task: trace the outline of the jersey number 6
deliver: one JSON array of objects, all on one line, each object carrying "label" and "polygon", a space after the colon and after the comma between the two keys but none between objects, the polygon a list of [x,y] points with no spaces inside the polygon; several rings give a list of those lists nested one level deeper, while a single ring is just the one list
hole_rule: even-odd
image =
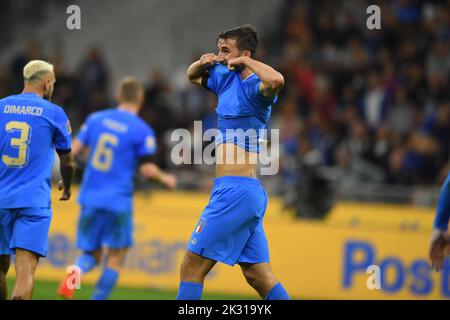
[{"label": "jersey number 6", "polygon": [[107,133],[103,133],[99,138],[95,150],[93,157],[92,162],[93,167],[100,171],[109,171],[111,167],[113,159],[113,151],[111,147],[117,146],[118,140],[117,136]]}]

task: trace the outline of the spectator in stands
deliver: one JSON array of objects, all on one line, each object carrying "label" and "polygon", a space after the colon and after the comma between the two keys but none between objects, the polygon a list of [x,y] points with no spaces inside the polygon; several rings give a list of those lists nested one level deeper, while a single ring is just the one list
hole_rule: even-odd
[{"label": "spectator in stands", "polygon": [[77,69],[77,77],[78,95],[79,95],[84,116],[94,111],[98,110],[98,108],[104,108],[108,101],[109,79],[109,71],[106,62],[101,54],[100,49],[96,47],[92,47],[87,52],[85,58],[81,61],[80,65]]},{"label": "spectator in stands", "polygon": [[23,52],[21,52],[16,56],[14,58],[11,64],[10,63],[11,69],[11,73],[13,82],[12,87],[13,85],[12,91],[21,91],[23,84],[23,68],[28,62],[32,60],[41,59],[45,60],[42,54],[40,49],[39,42],[34,39],[28,39],[25,43]]}]

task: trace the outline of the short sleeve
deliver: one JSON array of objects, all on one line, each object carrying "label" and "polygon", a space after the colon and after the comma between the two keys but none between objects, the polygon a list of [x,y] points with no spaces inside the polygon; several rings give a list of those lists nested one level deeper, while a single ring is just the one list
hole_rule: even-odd
[{"label": "short sleeve", "polygon": [[77,140],[79,140],[85,146],[89,144],[88,133],[90,125],[90,117],[88,117],[88,119],[83,124],[80,129],[77,136]]},{"label": "short sleeve", "polygon": [[218,92],[218,82],[216,69],[217,65],[208,68],[208,73],[202,77],[202,86],[208,90],[216,94],[217,96]]},{"label": "short sleeve", "polygon": [[144,157],[151,156],[155,154],[157,149],[156,137],[153,130],[149,127],[146,124],[139,132],[137,137],[138,141],[137,148],[137,155],[139,158]]},{"label": "short sleeve", "polygon": [[254,85],[250,86],[250,95],[252,99],[254,99],[255,103],[259,106],[263,107],[267,107],[277,103],[278,101],[278,96],[276,95],[273,97],[267,97],[263,96],[259,88],[260,88],[261,80],[259,79],[255,81]]},{"label": "short sleeve", "polygon": [[65,113],[62,109],[58,108],[55,113],[54,121],[55,131],[53,142],[55,149],[59,152],[67,152],[71,150],[72,140],[72,130],[70,121]]}]

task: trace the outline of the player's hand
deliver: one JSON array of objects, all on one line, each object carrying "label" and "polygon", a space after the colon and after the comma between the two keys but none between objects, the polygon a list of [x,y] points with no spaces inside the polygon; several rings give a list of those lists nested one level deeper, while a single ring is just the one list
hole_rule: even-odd
[{"label": "player's hand", "polygon": [[175,189],[177,184],[177,179],[174,175],[170,174],[166,174],[164,178],[164,182],[163,182],[166,187],[171,190]]},{"label": "player's hand", "polygon": [[61,196],[59,200],[62,201],[66,201],[70,199],[71,195],[71,190],[64,189],[63,181],[61,180],[59,181],[58,182],[58,189],[59,191],[63,190],[62,196]]},{"label": "player's hand", "polygon": [[430,249],[429,253],[429,257],[431,261],[431,267],[437,272],[442,270],[445,258],[450,254],[450,235],[443,231],[439,230],[433,231]]},{"label": "player's hand", "polygon": [[208,67],[213,65],[215,64],[217,60],[217,56],[213,53],[209,53],[202,55],[200,58],[200,65],[204,67]]},{"label": "player's hand", "polygon": [[238,58],[234,58],[227,61],[227,65],[229,70],[231,71],[235,71],[237,67],[243,69],[242,67],[245,65],[245,58],[243,57],[236,57]]}]

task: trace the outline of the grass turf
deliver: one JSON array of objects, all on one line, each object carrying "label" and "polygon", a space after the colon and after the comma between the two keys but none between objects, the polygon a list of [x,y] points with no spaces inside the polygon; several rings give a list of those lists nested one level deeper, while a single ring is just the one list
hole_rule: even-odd
[{"label": "grass turf", "polygon": [[[149,288],[148,289],[142,288],[116,287],[110,296],[110,300],[174,300],[176,296],[176,292],[174,291],[161,290]],[[33,296],[33,300],[62,300],[56,294],[56,290],[58,286],[57,282],[38,280],[35,284]],[[257,297],[237,295],[232,295],[217,293],[205,293],[202,299],[209,300],[250,300],[257,299]],[[89,300],[94,289],[94,285],[82,285],[82,288],[75,293],[75,300]],[[9,296],[10,296],[14,283],[14,278],[8,278],[8,282]]]}]

